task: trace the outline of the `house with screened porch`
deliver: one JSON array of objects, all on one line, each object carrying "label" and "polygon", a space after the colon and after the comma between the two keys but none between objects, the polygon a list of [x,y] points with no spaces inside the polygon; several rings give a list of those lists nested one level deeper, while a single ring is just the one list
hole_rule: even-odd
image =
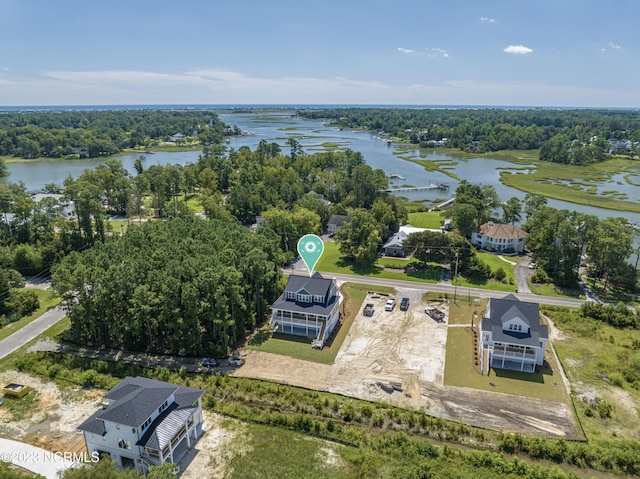
[{"label": "house with screened porch", "polygon": [[316,272],[312,276],[290,275],[287,284],[283,293],[271,306],[272,313],[270,323],[270,327],[277,332],[307,337],[311,339],[313,346],[322,348],[340,319],[340,306],[342,302],[342,298],[335,280],[322,277],[321,273]]},{"label": "house with screened porch", "polygon": [[101,409],[97,411],[79,426],[78,430],[83,432],[87,451],[91,455],[97,453],[102,457],[108,455],[121,468],[134,468],[143,473],[148,473],[149,467],[167,462],[177,464],[203,433],[202,406],[201,400],[202,390],[141,377],[127,377],[104,395],[101,402]]},{"label": "house with screened porch", "polygon": [[480,325],[479,345],[481,368],[482,374],[488,374],[490,368],[506,369],[524,372],[535,372],[535,368],[543,364],[545,351],[548,338],[548,327],[540,323],[539,305],[536,303],[520,301],[515,295],[511,294],[501,299],[490,299]]}]

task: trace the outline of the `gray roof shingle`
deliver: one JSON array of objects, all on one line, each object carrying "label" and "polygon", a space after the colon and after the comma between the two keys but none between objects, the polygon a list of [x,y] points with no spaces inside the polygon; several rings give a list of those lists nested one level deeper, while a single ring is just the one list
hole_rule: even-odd
[{"label": "gray roof shingle", "polygon": [[95,433],[104,434],[104,420],[127,426],[138,428],[174,394],[174,407],[191,407],[204,392],[201,390],[141,377],[127,377],[103,396],[109,401],[109,405],[105,408],[98,411],[78,427],[79,430]]},{"label": "gray roof shingle", "polygon": [[[540,324],[539,305],[535,303],[520,301],[515,295],[511,294],[501,299],[490,299],[487,309],[487,315],[481,320],[481,331],[491,331],[493,342],[502,342],[512,344],[518,344],[538,347],[541,339],[548,339],[548,326]],[[516,317],[518,317],[524,322],[529,325],[529,332],[520,332],[503,329],[503,324]]]}]

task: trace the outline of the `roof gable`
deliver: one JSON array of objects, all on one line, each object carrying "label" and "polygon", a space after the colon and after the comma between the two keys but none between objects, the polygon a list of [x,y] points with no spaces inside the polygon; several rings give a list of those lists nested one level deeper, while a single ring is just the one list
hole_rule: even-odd
[{"label": "roof gable", "polygon": [[298,275],[290,275],[287,284],[285,288],[285,292],[292,292],[298,294],[308,294],[312,296],[321,296],[326,297],[330,290],[333,282],[334,281],[323,277],[320,273],[316,272],[311,277]]},{"label": "roof gable", "polygon": [[494,238],[507,239],[515,239],[524,238],[528,235],[525,231],[514,225],[496,224],[498,223],[489,222],[480,226],[478,233],[484,235]]},{"label": "roof gable", "polygon": [[107,407],[96,412],[77,428],[84,431],[104,433],[104,421],[107,421],[136,428],[140,427],[149,417],[173,396],[173,403],[177,406],[192,406],[203,394],[202,390],[141,377],[127,377],[103,396],[109,403]]}]

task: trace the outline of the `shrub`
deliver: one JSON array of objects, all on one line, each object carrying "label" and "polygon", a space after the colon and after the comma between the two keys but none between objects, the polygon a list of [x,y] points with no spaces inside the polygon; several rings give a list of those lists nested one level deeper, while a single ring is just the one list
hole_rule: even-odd
[{"label": "shrub", "polygon": [[506,277],[506,273],[504,269],[505,268],[500,267],[492,273],[495,280],[502,282]]},{"label": "shrub", "polygon": [[544,284],[550,283],[551,280],[547,274],[542,268],[538,268],[531,278],[531,281],[535,283]]}]

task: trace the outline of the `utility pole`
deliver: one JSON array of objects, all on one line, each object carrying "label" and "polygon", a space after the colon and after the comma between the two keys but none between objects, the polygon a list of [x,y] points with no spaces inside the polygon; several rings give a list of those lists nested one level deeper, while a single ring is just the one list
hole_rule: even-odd
[{"label": "utility pole", "polygon": [[457,293],[458,279],[457,281],[458,275],[458,266],[459,254],[459,250],[457,250],[456,253],[456,260],[454,278],[454,303],[457,304]]}]

